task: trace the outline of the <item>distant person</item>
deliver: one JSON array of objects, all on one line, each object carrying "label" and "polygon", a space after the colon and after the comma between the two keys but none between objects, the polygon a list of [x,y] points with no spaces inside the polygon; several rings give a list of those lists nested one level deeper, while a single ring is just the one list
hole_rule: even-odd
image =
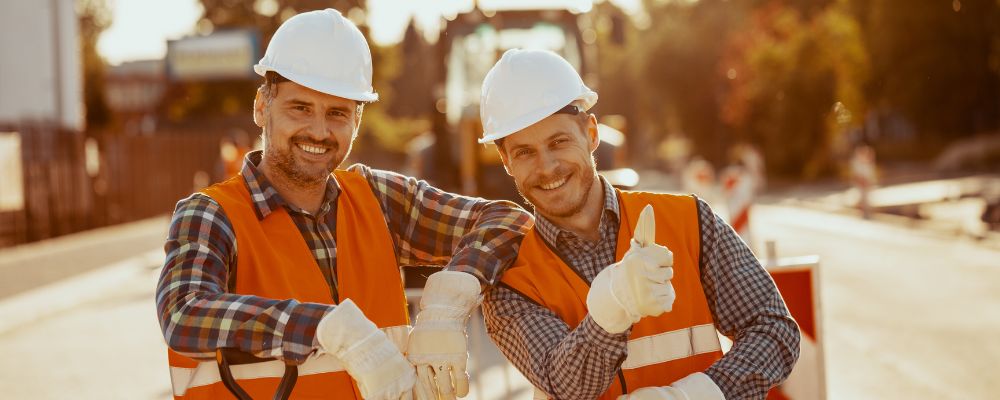
[{"label": "distant person", "polygon": [[[285,21],[273,35],[265,55],[253,69],[265,79],[254,98],[254,122],[262,129],[263,151],[248,152],[239,174],[178,202],[165,246],[166,259],[156,292],[157,314],[167,343],[174,398],[183,399],[232,398],[221,379],[230,370],[239,386],[255,399],[272,398],[286,364],[297,366],[299,375],[291,398],[379,399],[464,397],[468,391],[466,320],[479,301],[482,286],[493,283],[502,269],[511,264],[531,216],[511,203],[466,197],[443,192],[420,180],[358,164],[344,170],[336,169],[350,152],[360,126],[364,105],[379,98],[372,88],[372,62],[367,42],[356,26],[333,9],[301,13]],[[406,265],[445,265],[445,270],[429,275],[421,303],[422,309],[411,332],[399,266]],[[279,361],[219,368],[218,363],[229,363],[229,349]]]},{"label": "distant person", "polygon": [[234,130],[230,134],[220,138],[219,151],[219,157],[217,171],[217,182],[227,179],[240,173],[245,155],[251,150],[246,134],[241,130]]},{"label": "distant person", "polygon": [[862,212],[862,216],[866,219],[871,218],[871,192],[877,184],[877,173],[874,149],[866,144],[859,144],[853,151],[850,161],[850,170],[852,183],[858,191],[858,198],[857,207]]},{"label": "distant person", "polygon": [[[592,156],[599,143],[595,116],[587,112],[598,99],[570,64],[551,51],[508,50],[484,78],[480,113],[484,122],[483,143],[495,142],[507,172],[512,176],[520,193],[535,207],[536,223],[523,240],[516,263],[504,273],[500,284],[485,295],[484,310],[488,332],[503,353],[537,388],[536,397],[563,399],[761,399],[788,376],[798,357],[800,334],[771,278],[737,234],[697,197],[616,190],[597,174]],[[716,330],[735,340],[732,349],[723,356]]]}]

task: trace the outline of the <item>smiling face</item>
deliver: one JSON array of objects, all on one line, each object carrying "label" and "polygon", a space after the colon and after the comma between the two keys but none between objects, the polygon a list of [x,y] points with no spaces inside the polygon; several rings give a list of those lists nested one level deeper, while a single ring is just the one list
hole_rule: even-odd
[{"label": "smiling face", "polygon": [[534,206],[538,212],[550,219],[563,219],[575,216],[590,203],[603,201],[599,193],[594,194],[597,177],[596,168],[592,154],[599,144],[595,117],[590,114],[580,116],[554,114],[524,129],[504,138],[499,150],[507,172],[513,177],[518,190],[524,198]]},{"label": "smiling face", "polygon": [[264,131],[264,152],[262,160],[262,169],[272,180],[277,179],[298,187],[307,187],[325,184],[330,173],[343,162],[349,153],[360,123],[360,108],[355,101],[318,92],[289,81],[270,86],[271,93],[267,93],[266,85],[259,90],[254,104],[254,120]]}]

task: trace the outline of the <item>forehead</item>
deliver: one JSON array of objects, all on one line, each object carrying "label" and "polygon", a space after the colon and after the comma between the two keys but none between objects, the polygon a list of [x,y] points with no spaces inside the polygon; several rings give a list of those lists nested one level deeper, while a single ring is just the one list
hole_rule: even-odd
[{"label": "forehead", "polygon": [[508,136],[504,140],[504,147],[511,148],[518,146],[528,146],[541,145],[547,142],[552,137],[560,134],[579,135],[581,128],[573,116],[565,114],[554,114],[530,126]]},{"label": "forehead", "polygon": [[354,100],[348,99],[320,92],[303,86],[291,81],[278,82],[276,99],[283,100],[291,100],[304,101],[329,107],[337,107],[352,108],[358,103]]}]

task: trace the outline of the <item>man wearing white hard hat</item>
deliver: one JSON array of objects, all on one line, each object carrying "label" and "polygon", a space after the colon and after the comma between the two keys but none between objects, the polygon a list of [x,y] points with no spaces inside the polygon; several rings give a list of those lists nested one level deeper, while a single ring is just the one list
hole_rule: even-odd
[{"label": "man wearing white hard hat", "polygon": [[[493,283],[499,272],[514,260],[518,244],[531,221],[530,215],[508,202],[493,202],[446,193],[413,178],[356,164],[345,170],[336,169],[348,155],[359,128],[364,104],[375,101],[370,50],[357,27],[333,9],[298,14],[280,25],[255,71],[265,78],[254,100],[254,122],[261,128],[265,149],[247,154],[240,174],[178,202],[165,247],[166,259],[156,293],[157,312],[168,349],[174,398],[178,399],[259,398],[270,398],[276,391],[294,398],[446,399],[464,396],[468,393],[466,320],[480,300],[481,285]],[[411,332],[399,266],[446,264],[446,268],[428,278],[416,323]]]},{"label": "man wearing white hard hat", "polygon": [[[596,170],[592,154],[600,143],[595,116],[587,111],[597,102],[597,94],[588,88],[570,64],[551,51],[509,49],[486,76],[482,86],[481,115],[484,127],[482,142],[495,142],[507,173],[512,176],[521,195],[535,207],[536,222],[522,242],[517,261],[486,296],[483,308],[489,334],[504,354],[536,386],[536,398],[575,399],[761,399],[788,375],[798,356],[799,332],[772,280],[737,234],[696,197],[615,190]],[[723,356],[716,330],[735,340],[732,350]]]}]

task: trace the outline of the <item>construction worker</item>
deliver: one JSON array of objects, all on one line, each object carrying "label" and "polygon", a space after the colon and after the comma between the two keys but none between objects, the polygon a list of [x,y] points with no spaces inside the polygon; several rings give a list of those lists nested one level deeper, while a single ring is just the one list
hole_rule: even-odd
[{"label": "construction worker", "polygon": [[[523,197],[535,207],[536,223],[523,239],[516,262],[486,295],[484,310],[488,332],[505,356],[536,386],[536,398],[577,399],[760,399],[789,374],[798,356],[799,332],[772,280],[738,236],[705,203],[696,197],[616,190],[596,173],[592,155],[599,143],[595,116],[586,112],[598,100],[570,64],[551,51],[509,49],[486,76],[482,86],[481,115],[484,126],[482,143],[495,142],[505,167]],[[717,330],[736,341],[726,356],[721,351]]]},{"label": "construction worker", "polygon": [[[253,119],[262,130],[263,150],[247,154],[240,174],[178,202],[165,246],[166,259],[156,291],[158,317],[167,343],[174,397],[178,399],[228,399],[226,371],[251,398],[271,398],[287,364],[299,370],[292,398],[338,398],[394,399],[415,397],[425,399],[464,397],[468,391],[466,320],[481,298],[481,284],[493,282],[500,270],[513,262],[518,244],[531,221],[530,215],[509,202],[493,202],[446,193],[416,179],[359,165],[335,170],[348,155],[359,128],[364,105],[379,98],[372,87],[372,61],[366,41],[357,27],[334,9],[301,13],[285,21],[272,37],[264,56],[253,69],[265,79],[254,100]],[[446,264],[446,269],[428,277],[418,317],[411,333],[399,265]],[[227,368],[230,349],[276,360]]]}]

